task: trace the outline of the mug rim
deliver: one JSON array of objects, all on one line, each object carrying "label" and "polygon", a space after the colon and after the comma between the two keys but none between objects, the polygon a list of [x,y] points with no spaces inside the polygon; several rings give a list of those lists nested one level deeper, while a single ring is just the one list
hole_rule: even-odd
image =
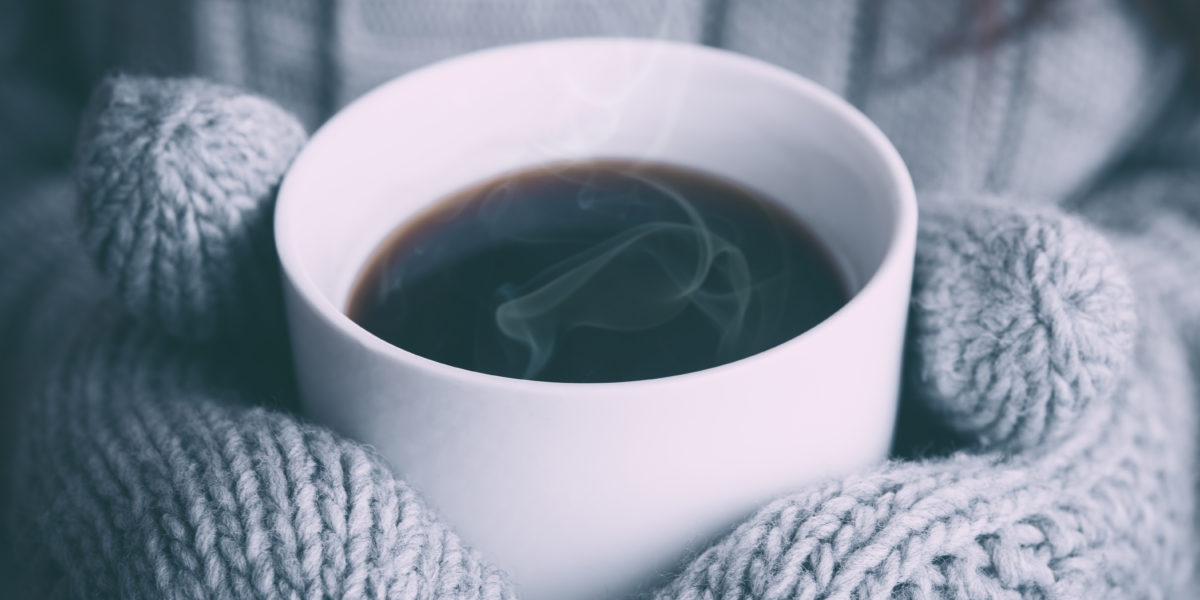
[{"label": "mug rim", "polygon": [[[275,246],[281,267],[281,275],[326,324],[368,350],[420,370],[451,379],[466,379],[486,386],[547,391],[556,388],[577,392],[599,388],[609,391],[662,384],[741,368],[807,340],[851,317],[888,272],[903,268],[905,240],[915,238],[918,210],[914,185],[909,172],[897,149],[876,125],[858,109],[832,91],[799,74],[770,63],[732,51],[686,42],[659,39],[616,37],[575,37],[502,45],[457,55],[408,71],[381,84],[350,102],[317,129],[290,165],[278,189],[273,222]],[[891,224],[890,238],[880,263],[843,305],[816,325],[779,344],[734,361],[695,371],[656,378],[608,382],[563,382],[523,379],[479,372],[430,359],[391,344],[362,327],[336,306],[310,276],[297,249],[297,237],[287,226],[295,212],[303,210],[303,204],[288,200],[303,194],[293,191],[296,167],[304,165],[302,159],[336,130],[367,126],[359,114],[419,74],[466,61],[488,60],[491,56],[515,52],[545,51],[564,46],[597,46],[663,48],[702,56],[705,60],[723,62],[755,78],[764,79],[823,106],[864,137],[885,167],[884,178],[894,189],[896,217]]]}]

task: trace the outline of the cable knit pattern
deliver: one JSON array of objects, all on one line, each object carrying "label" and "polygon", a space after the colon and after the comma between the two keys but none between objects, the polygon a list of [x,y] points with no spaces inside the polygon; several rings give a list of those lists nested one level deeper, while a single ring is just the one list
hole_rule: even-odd
[{"label": "cable knit pattern", "polygon": [[138,78],[117,76],[100,84],[86,113],[79,147],[77,173],[81,195],[84,239],[103,272],[114,282],[117,291],[133,314],[149,316],[174,335],[201,340],[244,332],[250,320],[276,319],[279,289],[270,224],[276,184],[307,137],[296,119],[271,102],[228,87],[187,79],[171,79],[150,86]]}]

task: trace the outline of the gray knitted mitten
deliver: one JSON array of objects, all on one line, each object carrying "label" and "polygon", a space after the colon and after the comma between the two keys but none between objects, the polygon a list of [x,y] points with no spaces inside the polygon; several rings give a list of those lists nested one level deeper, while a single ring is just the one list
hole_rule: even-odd
[{"label": "gray knitted mitten", "polygon": [[[308,424],[282,407],[262,407],[270,398],[289,397],[286,372],[287,355],[280,346],[268,217],[275,186],[304,137],[294,120],[264,100],[199,81],[116,78],[97,93],[81,143],[79,171],[84,240],[121,301],[98,305],[90,325],[77,335],[21,427],[13,512],[20,555],[30,558],[25,590],[33,597],[232,597],[511,598],[517,595],[505,576],[464,546],[368,448]],[[1016,208],[997,199],[924,198],[912,311],[910,394],[962,438],[957,450],[912,460],[898,460],[776,500],[695,559],[654,596],[659,599],[912,598],[1179,598],[1190,586],[1194,409],[1184,350],[1156,306],[1133,292],[1107,243],[1079,221],[1050,208]]]}]

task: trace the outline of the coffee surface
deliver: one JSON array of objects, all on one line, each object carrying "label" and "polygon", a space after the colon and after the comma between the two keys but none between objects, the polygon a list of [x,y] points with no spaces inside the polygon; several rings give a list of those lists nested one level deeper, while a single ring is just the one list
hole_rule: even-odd
[{"label": "coffee surface", "polygon": [[562,382],[608,382],[647,379],[692,372],[744,358],[787,341],[827,318],[848,301],[848,291],[828,254],[803,224],[777,205],[736,184],[703,172],[655,163],[599,160],[548,165],[503,175],[453,194],[396,230],[377,249],[358,277],[346,314],[382,340],[429,359],[470,370],[509,377]]}]

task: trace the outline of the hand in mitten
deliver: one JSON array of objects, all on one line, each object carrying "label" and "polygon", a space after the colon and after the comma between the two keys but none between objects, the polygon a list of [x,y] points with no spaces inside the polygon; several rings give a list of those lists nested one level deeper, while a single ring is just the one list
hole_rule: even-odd
[{"label": "hand in mitten", "polygon": [[30,560],[19,597],[187,598],[512,598],[503,575],[465,548],[368,449],[263,405],[288,396],[287,372],[270,223],[274,191],[286,167],[305,140],[304,130],[291,116],[267,101],[232,89],[197,81],[118,78],[103,83],[89,108],[79,150],[77,174],[83,239],[117,298],[94,308],[90,324],[77,334],[24,419],[14,468],[16,493],[12,512],[17,554]]},{"label": "hand in mitten", "polygon": [[[286,396],[287,386],[260,378],[261,364],[287,364],[280,339],[268,216],[275,184],[304,138],[295,122],[261,99],[200,82],[117,78],[97,93],[81,145],[79,172],[85,239],[125,310],[102,312],[75,341],[22,428],[15,513],[37,596],[340,597],[501,598],[516,595],[504,576],[464,546],[372,452],[282,411],[262,408],[264,389]],[[695,559],[657,598],[1157,597],[1178,592],[1186,582],[1191,506],[1188,393],[1181,349],[1146,309],[1139,334],[1133,296],[1105,243],[1084,225],[1051,209],[1012,208],[963,200],[923,207],[912,315],[912,396],[959,433],[965,448],[945,456],[896,461],[777,500]],[[256,339],[254,359],[234,349]]]},{"label": "hand in mitten", "polygon": [[1136,301],[1107,243],[1080,222],[1052,210],[964,204],[937,208],[927,203],[920,227],[911,316],[911,380],[918,399],[971,445],[947,456],[915,461],[893,461],[872,472],[853,475],[772,503],[695,561],[657,598],[1173,598],[1191,594],[1195,398],[1183,344],[1154,304]]}]

